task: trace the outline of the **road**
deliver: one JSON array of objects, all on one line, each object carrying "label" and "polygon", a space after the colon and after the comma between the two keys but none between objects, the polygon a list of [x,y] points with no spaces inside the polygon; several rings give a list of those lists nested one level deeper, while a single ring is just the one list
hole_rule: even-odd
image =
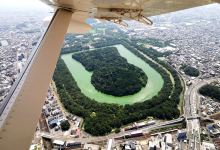
[{"label": "road", "polygon": [[198,92],[199,88],[206,84],[207,84],[217,79],[215,78],[211,79],[205,80],[195,80],[193,84],[186,89],[185,96],[185,108],[184,115],[186,119],[187,125],[188,137],[189,141],[189,145],[188,149],[191,150],[200,150],[201,143],[200,142],[200,116],[198,113],[200,101],[199,100],[199,96]]},{"label": "road", "polygon": [[206,84],[206,82],[204,81],[200,81],[198,80],[186,90],[185,101],[185,116],[187,123],[187,129],[188,133],[189,145],[188,149],[191,150],[200,150],[200,121],[198,117],[199,117],[197,112],[198,108],[198,104],[199,100],[198,98],[198,94],[197,92],[200,87]]},{"label": "road", "polygon": [[95,137],[81,138],[75,138],[68,136],[61,136],[44,132],[41,132],[41,136],[47,138],[59,140],[65,141],[70,140],[74,140],[76,142],[88,143],[89,142],[96,142],[105,141],[109,139],[119,138],[129,134],[134,131],[142,131],[144,133],[149,133],[150,130],[156,129],[164,127],[173,126],[171,125],[177,124],[183,121],[185,119],[183,118],[180,118],[173,120],[159,123],[154,125],[149,126],[141,128],[142,129],[128,131],[117,133],[112,133],[108,135],[104,136]]}]

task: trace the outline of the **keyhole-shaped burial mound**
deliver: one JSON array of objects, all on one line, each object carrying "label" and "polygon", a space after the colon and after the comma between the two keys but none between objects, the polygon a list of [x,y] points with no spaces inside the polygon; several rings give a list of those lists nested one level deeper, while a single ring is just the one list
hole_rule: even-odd
[{"label": "keyhole-shaped burial mound", "polygon": [[147,83],[147,77],[145,73],[139,68],[131,64],[129,64],[125,58],[121,57],[119,53],[115,47],[106,47],[108,48],[104,48],[97,50],[74,54],[73,53],[72,58],[78,61],[85,67],[87,71],[93,72],[91,79],[91,82],[94,87],[99,91],[103,93],[115,96],[122,96],[131,95],[136,93],[140,91]]}]

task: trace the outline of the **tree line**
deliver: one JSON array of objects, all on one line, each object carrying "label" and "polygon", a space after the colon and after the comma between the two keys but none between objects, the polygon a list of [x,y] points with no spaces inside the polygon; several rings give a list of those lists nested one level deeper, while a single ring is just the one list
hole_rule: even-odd
[{"label": "tree line", "polygon": [[183,67],[182,65],[180,69],[183,69],[184,73],[189,76],[196,77],[198,77],[200,73],[198,69],[194,67],[185,65],[183,65]]},{"label": "tree line", "polygon": [[199,89],[199,93],[205,96],[211,97],[211,98],[215,99],[220,102],[220,87],[215,85],[209,84],[207,84],[203,86]]}]

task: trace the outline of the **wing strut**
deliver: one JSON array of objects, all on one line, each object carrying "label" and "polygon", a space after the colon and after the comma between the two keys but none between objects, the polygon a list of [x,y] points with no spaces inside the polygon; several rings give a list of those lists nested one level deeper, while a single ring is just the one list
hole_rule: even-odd
[{"label": "wing strut", "polygon": [[29,149],[34,132],[41,113],[42,107],[44,103],[47,92],[60,52],[63,42],[72,14],[72,13],[62,9],[58,9],[55,14],[49,26],[37,48],[33,52],[29,59],[28,63],[24,71],[18,79],[6,98],[3,103],[3,107],[0,108],[0,146],[2,150],[10,150],[15,149],[22,150]]}]

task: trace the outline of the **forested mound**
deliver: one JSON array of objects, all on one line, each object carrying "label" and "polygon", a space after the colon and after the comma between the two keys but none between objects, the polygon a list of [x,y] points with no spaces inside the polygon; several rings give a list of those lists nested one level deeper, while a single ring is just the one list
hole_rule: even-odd
[{"label": "forested mound", "polygon": [[207,84],[205,85],[199,89],[199,93],[205,96],[208,96],[219,101],[220,103],[220,87],[213,85]]},{"label": "forested mound", "polygon": [[194,77],[198,77],[200,73],[198,69],[191,66],[183,66],[181,67],[186,75]]},{"label": "forested mound", "polygon": [[145,73],[139,68],[131,64],[129,64],[125,58],[121,57],[119,53],[115,47],[107,47],[109,48],[104,48],[97,50],[85,52],[81,53],[73,54],[72,58],[76,59],[78,61],[83,64],[88,71],[93,71],[91,82],[96,89],[106,94],[117,96],[120,96],[131,95],[140,91],[142,87],[144,87],[147,83],[147,77]]},{"label": "forested mound", "polygon": [[[79,116],[84,118],[84,130],[89,133],[93,135],[106,135],[114,129],[120,128],[123,124],[124,125],[140,120],[145,119],[150,116],[160,119],[171,119],[179,117],[179,111],[177,108],[180,99],[180,95],[183,89],[181,85],[181,82],[177,72],[168,64],[164,62],[157,59],[157,56],[154,55],[145,47],[141,45],[137,45],[137,42],[134,42],[126,40],[120,40],[116,38],[112,38],[112,40],[108,40],[108,43],[101,42],[102,46],[108,46],[118,44],[122,44],[129,50],[134,54],[143,60],[161,74],[164,81],[164,84],[160,92],[155,96],[145,101],[131,105],[124,105],[101,103],[87,97],[81,92],[76,82],[69,71],[63,60],[59,59],[53,78],[56,83],[57,90],[63,104],[66,110],[71,113]],[[172,84],[169,74],[161,67],[158,64],[154,63],[142,55],[139,51],[147,55],[169,71],[172,75],[176,84]]]}]

